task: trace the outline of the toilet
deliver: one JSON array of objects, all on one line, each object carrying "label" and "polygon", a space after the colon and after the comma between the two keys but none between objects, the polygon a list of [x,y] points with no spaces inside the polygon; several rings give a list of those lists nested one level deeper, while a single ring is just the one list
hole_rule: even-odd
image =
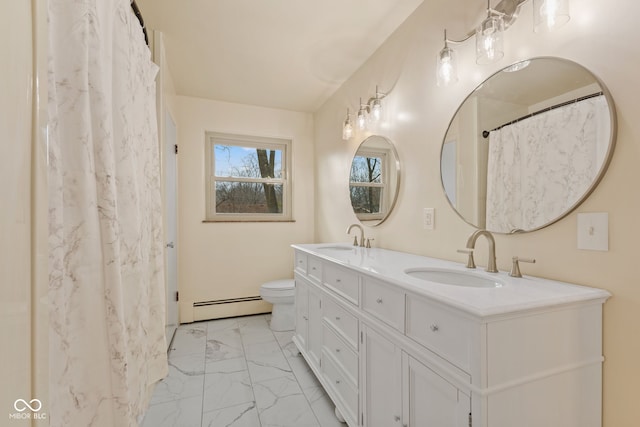
[{"label": "toilet", "polygon": [[289,331],[295,329],[295,312],[294,308],[295,290],[295,283],[294,279],[285,279],[267,282],[260,286],[260,295],[263,300],[273,304],[270,327],[272,331]]}]

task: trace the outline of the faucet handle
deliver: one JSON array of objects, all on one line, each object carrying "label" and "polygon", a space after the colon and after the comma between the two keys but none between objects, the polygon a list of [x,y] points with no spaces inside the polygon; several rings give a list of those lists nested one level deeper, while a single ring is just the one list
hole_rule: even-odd
[{"label": "faucet handle", "polygon": [[367,238],[366,241],[366,248],[371,248],[371,241],[376,240],[373,238]]},{"label": "faucet handle", "polygon": [[511,270],[509,274],[512,278],[513,277],[521,278],[522,276],[519,266],[519,262],[534,263],[537,261],[535,259],[525,258],[520,258],[517,256],[513,256],[512,259],[512,266]]},{"label": "faucet handle", "polygon": [[458,249],[457,252],[459,253],[463,253],[468,254],[467,265],[466,263],[466,268],[476,268],[476,267],[473,255],[473,249]]},{"label": "faucet handle", "polygon": [[359,246],[357,236],[354,236],[353,246]]}]

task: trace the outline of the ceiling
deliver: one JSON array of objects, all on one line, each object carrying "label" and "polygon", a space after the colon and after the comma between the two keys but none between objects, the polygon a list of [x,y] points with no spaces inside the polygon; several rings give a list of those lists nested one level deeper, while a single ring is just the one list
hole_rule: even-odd
[{"label": "ceiling", "polygon": [[177,93],[181,95],[305,112],[314,112],[340,87],[424,0],[172,0],[137,0],[147,28],[163,32],[170,71]]}]

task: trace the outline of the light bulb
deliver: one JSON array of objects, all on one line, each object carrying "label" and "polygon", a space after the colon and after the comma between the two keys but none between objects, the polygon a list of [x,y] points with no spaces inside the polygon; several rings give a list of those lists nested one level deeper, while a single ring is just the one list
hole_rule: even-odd
[{"label": "light bulb", "polygon": [[457,70],[456,52],[452,49],[445,45],[445,47],[438,53],[437,60],[437,66],[436,70],[437,76],[437,86],[447,86],[455,83],[458,81]]},{"label": "light bulb", "polygon": [[534,31],[538,32],[551,31],[560,27],[570,20],[569,7],[569,0],[534,0],[533,4],[534,14]]},{"label": "light bulb", "polygon": [[476,64],[487,64],[498,61],[504,56],[503,47],[503,41],[504,23],[501,17],[493,16],[489,12],[487,17],[478,28],[476,32]]},{"label": "light bulb", "polygon": [[377,97],[373,102],[371,109],[371,117],[372,121],[377,122],[381,119],[382,111],[382,109],[380,101]]},{"label": "light bulb", "polygon": [[349,112],[349,109],[347,109],[347,115],[345,120],[343,124],[343,129],[342,136],[343,140],[347,140],[351,138],[353,134],[353,127],[351,119]]},{"label": "light bulb", "polygon": [[357,122],[358,128],[363,131],[366,127],[366,120],[367,122],[366,114],[365,110],[362,108],[358,111],[357,118]]}]

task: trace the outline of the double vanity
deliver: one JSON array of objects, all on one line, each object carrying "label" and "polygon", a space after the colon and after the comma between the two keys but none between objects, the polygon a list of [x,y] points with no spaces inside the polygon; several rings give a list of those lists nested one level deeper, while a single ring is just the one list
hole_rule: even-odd
[{"label": "double vanity", "polygon": [[335,404],[337,413],[352,427],[468,427],[601,427],[602,387],[602,306],[610,294],[603,290],[531,277],[514,278],[503,272],[488,273],[452,262],[382,249],[336,244],[295,244],[296,329],[293,341]]}]

